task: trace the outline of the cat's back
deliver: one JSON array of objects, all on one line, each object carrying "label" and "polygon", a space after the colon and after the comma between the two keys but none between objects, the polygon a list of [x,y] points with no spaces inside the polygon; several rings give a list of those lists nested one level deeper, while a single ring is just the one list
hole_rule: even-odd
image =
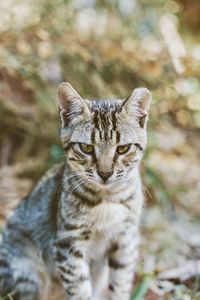
[{"label": "cat's back", "polygon": [[48,207],[48,206],[52,204],[53,206],[52,200],[58,200],[55,198],[59,197],[60,192],[62,187],[62,179],[65,166],[65,164],[64,163],[53,166],[49,171],[46,172],[46,173],[38,182],[29,195],[23,202],[21,206],[19,206],[19,209],[22,208],[27,212],[25,213],[30,213],[34,210],[38,210],[38,214],[44,212],[43,209]]},{"label": "cat's back", "polygon": [[[57,214],[58,205],[62,183],[62,178],[65,166],[64,164],[60,164],[55,166],[46,173],[39,181],[33,189],[31,193],[25,198],[15,210],[11,216],[8,220],[5,231],[4,238],[10,240],[11,238],[14,243],[15,237],[19,240],[24,237],[26,240],[30,239],[34,243],[39,244],[43,248],[53,236],[56,230]],[[21,236],[19,239],[19,235]]]}]

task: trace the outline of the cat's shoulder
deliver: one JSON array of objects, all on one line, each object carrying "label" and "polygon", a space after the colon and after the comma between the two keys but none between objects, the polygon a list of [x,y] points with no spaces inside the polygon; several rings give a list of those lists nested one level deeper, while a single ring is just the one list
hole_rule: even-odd
[{"label": "cat's shoulder", "polygon": [[51,198],[56,189],[60,186],[61,186],[62,182],[63,175],[65,171],[65,162],[58,164],[55,165],[51,168],[41,177],[33,188],[31,192],[28,197],[27,197],[29,201],[32,199],[41,198],[41,196],[44,198]]}]

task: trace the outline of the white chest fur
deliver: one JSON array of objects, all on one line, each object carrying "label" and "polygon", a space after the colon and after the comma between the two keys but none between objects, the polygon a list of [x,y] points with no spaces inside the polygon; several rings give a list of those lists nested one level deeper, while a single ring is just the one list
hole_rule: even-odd
[{"label": "white chest fur", "polygon": [[126,207],[118,203],[103,203],[97,206],[92,209],[88,218],[92,232],[89,250],[89,255],[91,260],[97,260],[102,259],[110,247],[113,240],[117,238],[118,234],[123,230],[125,225],[124,222],[127,217],[129,212]]},{"label": "white chest fur", "polygon": [[117,203],[109,203],[105,202],[93,208],[90,213],[90,218],[91,226],[94,230],[95,231],[101,232],[108,236],[113,235],[123,227],[123,223],[128,215],[129,212],[127,208],[121,204]]}]

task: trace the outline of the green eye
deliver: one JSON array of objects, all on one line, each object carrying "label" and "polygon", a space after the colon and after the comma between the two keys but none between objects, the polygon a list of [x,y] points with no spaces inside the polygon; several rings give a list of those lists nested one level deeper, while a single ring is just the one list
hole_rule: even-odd
[{"label": "green eye", "polygon": [[131,148],[131,144],[126,144],[128,145],[122,145],[117,147],[117,150],[116,150],[118,154],[123,154],[127,153],[130,149]]},{"label": "green eye", "polygon": [[84,153],[88,154],[92,154],[94,151],[94,147],[91,145],[82,143],[78,145],[80,146],[80,148]]}]

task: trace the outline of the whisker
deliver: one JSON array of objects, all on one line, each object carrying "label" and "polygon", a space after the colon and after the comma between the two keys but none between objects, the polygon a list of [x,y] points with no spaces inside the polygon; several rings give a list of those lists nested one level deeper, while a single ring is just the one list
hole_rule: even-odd
[{"label": "whisker", "polygon": [[150,192],[147,187],[143,184],[142,187],[145,194],[146,196],[146,191],[152,201],[153,198]]},{"label": "whisker", "polygon": [[[78,189],[78,187],[82,185],[82,183],[87,179],[83,178],[80,178],[78,182],[77,182],[73,185],[74,184],[70,185],[70,187],[64,190],[64,194],[65,193],[70,191],[70,194],[69,192],[68,197],[71,196],[74,191]],[[71,192],[70,190],[71,188]]]}]

